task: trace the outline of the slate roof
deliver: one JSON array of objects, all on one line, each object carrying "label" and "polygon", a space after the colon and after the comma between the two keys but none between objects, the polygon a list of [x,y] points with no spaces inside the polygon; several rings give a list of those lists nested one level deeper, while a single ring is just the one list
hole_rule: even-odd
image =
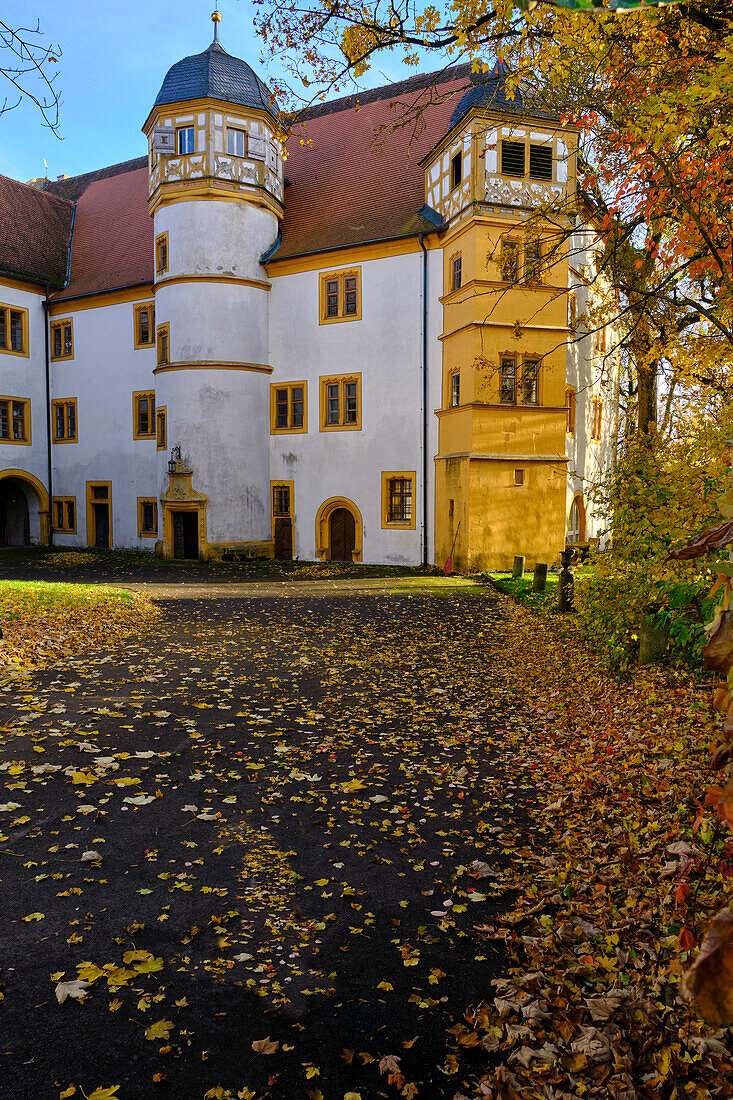
[{"label": "slate roof", "polygon": [[73,204],[66,200],[0,175],[0,271],[17,278],[54,286],[62,286],[66,277],[69,243],[73,214]]},{"label": "slate roof", "polygon": [[277,121],[278,109],[269,90],[246,62],[227,53],[216,40],[206,50],[199,54],[189,56],[174,64],[167,73],[155,102],[155,106],[201,98],[212,98],[266,111]]},{"label": "slate roof", "polygon": [[448,129],[451,129],[461,121],[473,107],[480,107],[512,114],[530,113],[536,117],[559,120],[559,116],[543,110],[541,105],[521,84],[515,89],[513,99],[507,95],[506,77],[511,71],[504,61],[498,61],[487,77],[477,76],[473,85],[461,99],[451,116]]}]

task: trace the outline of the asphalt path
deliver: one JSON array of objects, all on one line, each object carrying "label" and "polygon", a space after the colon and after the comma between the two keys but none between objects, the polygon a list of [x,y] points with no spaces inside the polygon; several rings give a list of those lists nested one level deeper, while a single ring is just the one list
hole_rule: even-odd
[{"label": "asphalt path", "polygon": [[55,1098],[74,1085],[77,1098],[117,1084],[120,1100],[160,1097],[193,1100],[218,1087],[246,1097],[408,1096],[446,1098],[473,1087],[491,1055],[457,1041],[468,1009],[495,994],[491,981],[503,968],[501,951],[481,930],[510,903],[496,886],[495,868],[511,856],[513,829],[532,793],[513,773],[501,736],[506,720],[501,616],[490,594],[434,598],[412,588],[410,600],[378,592],[291,592],[284,599],[257,585],[245,600],[220,591],[165,600],[155,629],[119,648],[65,661],[30,678],[5,684],[0,693],[0,884],[3,918],[0,941],[0,1099]]}]

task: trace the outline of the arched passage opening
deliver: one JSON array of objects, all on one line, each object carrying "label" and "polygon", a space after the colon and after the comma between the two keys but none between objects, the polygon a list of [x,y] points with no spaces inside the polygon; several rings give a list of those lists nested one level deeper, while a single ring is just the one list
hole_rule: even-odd
[{"label": "arched passage opening", "polygon": [[0,472],[0,547],[26,546],[32,544],[49,545],[49,522],[50,518],[48,493],[42,483],[32,475],[22,470],[12,469]]},{"label": "arched passage opening", "polygon": [[352,501],[346,498],[334,497],[324,502],[319,509],[316,519],[316,547],[318,557],[324,560],[361,561],[363,546],[363,525],[360,511]]}]

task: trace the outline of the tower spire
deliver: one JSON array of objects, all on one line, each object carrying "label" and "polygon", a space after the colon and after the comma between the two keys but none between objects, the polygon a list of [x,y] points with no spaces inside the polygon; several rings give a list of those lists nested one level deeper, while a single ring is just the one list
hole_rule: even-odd
[{"label": "tower spire", "polygon": [[211,18],[214,24],[214,38],[213,40],[215,44],[219,44],[219,24],[221,21],[221,15],[218,10],[218,4],[213,13],[212,12]]}]

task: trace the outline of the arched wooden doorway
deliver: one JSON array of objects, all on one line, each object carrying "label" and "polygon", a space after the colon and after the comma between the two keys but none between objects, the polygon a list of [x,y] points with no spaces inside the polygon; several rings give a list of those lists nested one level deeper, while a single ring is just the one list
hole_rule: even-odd
[{"label": "arched wooden doorway", "polygon": [[319,509],[316,519],[316,549],[318,557],[324,560],[345,561],[362,561],[363,525],[360,511],[353,502],[346,498],[335,497],[324,502]]},{"label": "arched wooden doorway", "polygon": [[49,504],[46,489],[38,479],[22,470],[11,469],[0,472],[0,547],[24,546],[32,543],[49,544]]},{"label": "arched wooden doorway", "polygon": [[586,518],[584,505],[582,495],[578,494],[574,498],[571,505],[568,521],[567,544],[573,545],[585,542],[586,534]]},{"label": "arched wooden doorway", "polygon": [[335,508],[329,517],[330,535],[330,560],[339,561],[352,561],[356,544],[355,539],[355,522],[352,514],[347,508]]}]

